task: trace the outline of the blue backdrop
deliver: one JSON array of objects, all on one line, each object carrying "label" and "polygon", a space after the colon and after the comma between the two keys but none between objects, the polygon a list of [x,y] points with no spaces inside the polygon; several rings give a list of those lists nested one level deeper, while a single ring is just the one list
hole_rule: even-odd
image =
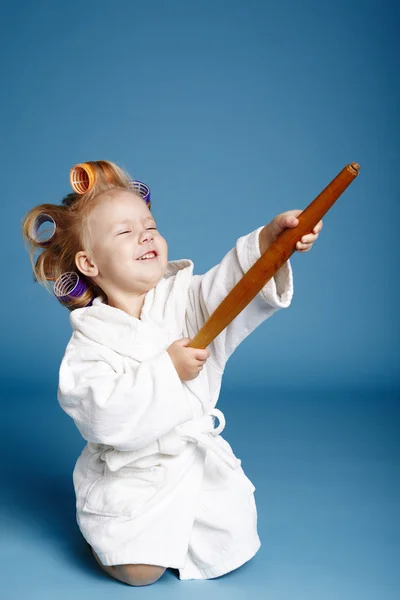
[{"label": "blue backdrop", "polygon": [[[5,459],[5,534],[0,559],[9,580],[8,598],[23,597],[25,584],[39,598],[78,589],[81,598],[133,592],[100,572],[87,552],[75,523],[71,471],[84,442],[70,419],[58,407],[56,397],[58,367],[70,335],[69,312],[34,281],[20,232],[23,214],[41,202],[59,203],[69,190],[69,170],[75,163],[103,159],[114,161],[151,187],[153,213],[169,247],[169,259],[192,258],[197,274],[214,266],[239,238],[290,209],[303,209],[347,163],[357,161],[361,167],[359,176],[324,218],[324,227],[311,253],[293,255],[294,289],[293,304],[262,324],[232,355],[225,371],[219,407],[224,410],[228,423],[224,433],[256,487],[262,547],[253,561],[230,575],[206,584],[208,593],[242,598],[246,589],[275,598],[394,598],[399,579],[394,568],[400,533],[397,511],[399,496],[399,372],[398,259],[399,203],[398,180],[399,140],[398,17],[395,3],[388,1],[215,1],[187,2],[183,1],[46,2],[3,3],[0,23],[2,53],[1,146],[4,227],[2,239],[3,268],[1,372]],[[147,593],[177,593],[180,584],[188,595],[204,594],[203,582],[181,584],[168,574]],[[20,568],[22,555],[24,577],[10,576]]]}]

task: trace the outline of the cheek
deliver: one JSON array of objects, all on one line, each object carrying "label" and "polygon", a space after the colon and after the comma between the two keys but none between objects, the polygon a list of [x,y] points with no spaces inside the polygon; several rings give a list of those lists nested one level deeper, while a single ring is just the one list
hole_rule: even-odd
[{"label": "cheek", "polygon": [[161,235],[159,241],[159,246],[161,250],[165,253],[169,252],[168,251],[168,245],[166,240]]},{"label": "cheek", "polygon": [[107,269],[110,272],[118,272],[125,265],[127,261],[132,259],[132,251],[128,249],[127,245],[121,245],[109,250],[107,253],[103,255],[102,260],[103,268]]}]

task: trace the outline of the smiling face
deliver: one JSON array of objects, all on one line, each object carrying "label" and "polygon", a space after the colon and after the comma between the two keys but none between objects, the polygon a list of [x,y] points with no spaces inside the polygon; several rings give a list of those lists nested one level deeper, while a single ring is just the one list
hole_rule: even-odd
[{"label": "smiling face", "polygon": [[[130,191],[120,190],[111,194],[106,192],[97,197],[97,203],[88,217],[87,226],[91,247],[77,253],[75,257],[76,265],[85,276],[91,277],[107,296],[108,304],[123,310],[132,316],[139,317],[146,293],[160,282],[165,273],[168,263],[168,249],[167,242],[158,231],[154,218],[144,200]],[[153,249],[158,255],[151,259],[137,260],[143,255]]]}]

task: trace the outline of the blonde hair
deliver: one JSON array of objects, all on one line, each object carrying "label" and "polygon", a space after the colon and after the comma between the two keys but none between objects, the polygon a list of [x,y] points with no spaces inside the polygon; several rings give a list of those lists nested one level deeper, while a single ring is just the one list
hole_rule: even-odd
[{"label": "blonde hair", "polygon": [[[97,204],[96,199],[105,192],[109,192],[112,197],[116,191],[128,190],[143,199],[132,187],[132,177],[114,163],[107,161],[93,161],[86,164],[93,166],[96,174],[94,184],[90,190],[82,194],[73,192],[65,196],[60,205],[45,203],[36,206],[27,212],[22,219],[22,235],[28,251],[35,281],[40,283],[47,291],[53,295],[53,291],[47,282],[57,280],[64,272],[78,272],[75,260],[76,255],[81,249],[91,249],[90,231],[88,225],[88,220],[91,212]],[[79,278],[86,286],[86,291],[78,298],[72,298],[69,304],[59,301],[71,311],[86,306],[96,296],[105,295],[103,290],[90,278],[85,276],[79,271]],[[41,241],[34,236],[34,226],[41,214],[47,214],[56,224],[55,233],[46,241]],[[42,253],[34,260],[34,251],[42,248]]]}]

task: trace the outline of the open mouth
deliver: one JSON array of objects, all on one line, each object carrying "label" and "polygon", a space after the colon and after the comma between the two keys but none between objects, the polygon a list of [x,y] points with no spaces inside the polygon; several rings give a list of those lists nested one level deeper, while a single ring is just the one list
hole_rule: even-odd
[{"label": "open mouth", "polygon": [[154,251],[152,251],[148,253],[144,255],[144,256],[137,259],[136,260],[143,262],[153,261],[154,260],[157,258],[157,253]]}]

